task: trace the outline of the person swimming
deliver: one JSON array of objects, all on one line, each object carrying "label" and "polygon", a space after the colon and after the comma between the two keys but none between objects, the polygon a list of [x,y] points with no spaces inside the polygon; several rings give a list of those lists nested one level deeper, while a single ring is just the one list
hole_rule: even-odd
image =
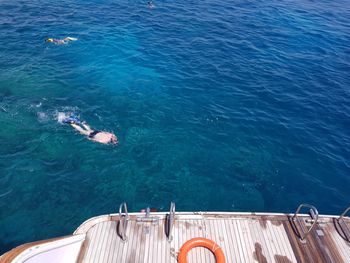
[{"label": "person swimming", "polygon": [[89,140],[97,142],[104,144],[111,144],[115,145],[118,144],[118,140],[115,134],[103,131],[95,130],[91,129],[91,127],[85,123],[80,121],[76,116],[70,116],[70,117],[63,119],[62,122],[71,125],[72,127],[83,135],[86,135]]},{"label": "person swimming", "polygon": [[147,4],[148,8],[153,8],[156,6],[152,3],[154,2],[151,0],[152,1],[148,1]]},{"label": "person swimming", "polygon": [[66,44],[71,41],[76,41],[79,39],[71,37],[67,37],[62,39],[48,38],[46,39],[45,42],[57,44],[59,45]]}]

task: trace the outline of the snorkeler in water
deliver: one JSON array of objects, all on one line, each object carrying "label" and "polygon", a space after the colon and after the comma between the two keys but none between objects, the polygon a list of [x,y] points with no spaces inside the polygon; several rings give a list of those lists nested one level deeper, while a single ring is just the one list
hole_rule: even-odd
[{"label": "snorkeler in water", "polygon": [[44,41],[47,42],[57,44],[59,45],[66,44],[71,41],[76,41],[79,39],[71,37],[65,37],[67,38],[59,39],[52,38],[48,38]]},{"label": "snorkeler in water", "polygon": [[151,0],[152,1],[148,1],[147,4],[148,8],[153,8],[156,6],[152,3],[154,2]]},{"label": "snorkeler in water", "polygon": [[104,144],[111,144],[115,145],[118,144],[118,140],[115,134],[107,132],[96,130],[91,129],[86,123],[80,121],[77,117],[73,116],[68,117],[62,120],[63,123],[69,124],[75,129],[81,133],[81,134],[86,135],[89,140],[97,142]]}]

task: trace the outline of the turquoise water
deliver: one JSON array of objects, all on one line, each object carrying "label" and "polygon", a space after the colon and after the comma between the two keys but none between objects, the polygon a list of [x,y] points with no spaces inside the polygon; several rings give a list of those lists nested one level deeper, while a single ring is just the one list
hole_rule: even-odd
[{"label": "turquoise water", "polygon": [[[171,200],[177,201],[177,210],[258,211],[291,212],[301,201],[316,205],[321,213],[338,213],[349,204],[350,166],[350,6],[347,1],[273,1],[208,1],[157,1],[155,9],[148,9],[144,1],[49,1],[39,0],[25,1],[1,0],[0,8],[0,253],[24,242],[69,234],[85,219],[100,214],[115,212],[122,201],[127,201],[130,211],[138,211],[147,206],[157,207],[161,211],[167,210]],[[59,112],[76,114],[96,129],[113,131],[119,136],[119,147],[99,145],[87,140],[68,127],[57,122]],[[63,38],[67,36],[78,37],[78,41],[62,46],[45,44],[45,37]]]}]

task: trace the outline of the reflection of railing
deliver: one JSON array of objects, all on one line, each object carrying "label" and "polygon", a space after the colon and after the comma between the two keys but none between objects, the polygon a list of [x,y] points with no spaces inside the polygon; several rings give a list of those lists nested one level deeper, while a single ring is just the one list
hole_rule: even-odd
[{"label": "reflection of railing", "polygon": [[[308,204],[300,204],[292,218],[293,223],[297,222],[299,225],[299,227],[295,229],[297,230],[300,239],[303,241],[315,226],[317,222],[318,218],[318,213],[317,209],[313,206]],[[299,213],[302,208],[309,208],[309,214],[311,218],[310,222],[312,223],[310,228],[306,229],[306,231],[303,230],[302,223],[300,220],[300,218],[298,216]],[[300,231],[299,232],[299,228],[302,230]]]},{"label": "reflection of railing", "polygon": [[166,215],[165,224],[165,233],[168,241],[171,242],[173,238],[171,234],[172,229],[174,224],[175,216],[175,203],[173,202],[171,202],[169,214]]},{"label": "reflection of railing", "polygon": [[350,230],[346,223],[345,221],[344,223],[344,218],[346,215],[346,214],[350,212],[350,205],[349,207],[345,209],[343,213],[336,219],[340,228],[340,229],[343,233],[344,236],[347,241],[350,241]]},{"label": "reflection of railing", "polygon": [[127,226],[127,222],[129,218],[127,208],[127,206],[125,202],[124,202],[120,205],[119,210],[119,221],[117,227],[117,232],[118,234],[124,242],[127,241],[126,230]]}]

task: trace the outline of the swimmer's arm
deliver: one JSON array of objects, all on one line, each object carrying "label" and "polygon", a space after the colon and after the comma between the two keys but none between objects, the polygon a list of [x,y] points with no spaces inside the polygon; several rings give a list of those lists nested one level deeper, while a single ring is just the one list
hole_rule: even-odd
[{"label": "swimmer's arm", "polygon": [[73,123],[69,125],[71,125],[71,126],[82,134],[88,136],[89,136],[90,132],[80,127],[80,126]]},{"label": "swimmer's arm", "polygon": [[93,131],[90,126],[84,123],[80,124],[83,126],[85,130],[86,130],[90,133],[93,132]]}]

